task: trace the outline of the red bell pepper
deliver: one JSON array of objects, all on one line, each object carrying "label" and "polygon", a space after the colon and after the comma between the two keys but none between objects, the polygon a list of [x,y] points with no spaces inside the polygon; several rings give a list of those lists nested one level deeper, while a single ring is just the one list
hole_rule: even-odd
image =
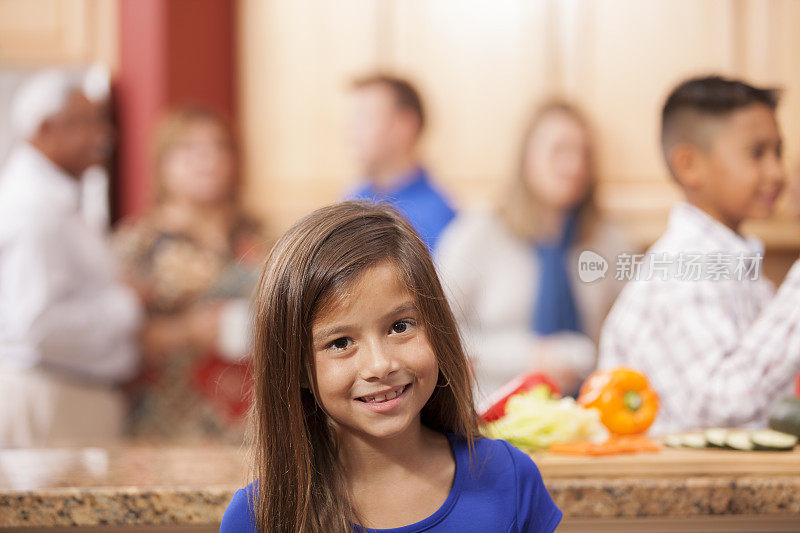
[{"label": "red bell pepper", "polygon": [[560,390],[553,380],[544,374],[536,372],[520,375],[506,383],[491,395],[484,404],[480,412],[480,417],[486,422],[491,422],[500,418],[505,415],[505,406],[510,397],[516,394],[530,390],[539,385],[543,384],[549,387],[553,394],[560,394]]}]

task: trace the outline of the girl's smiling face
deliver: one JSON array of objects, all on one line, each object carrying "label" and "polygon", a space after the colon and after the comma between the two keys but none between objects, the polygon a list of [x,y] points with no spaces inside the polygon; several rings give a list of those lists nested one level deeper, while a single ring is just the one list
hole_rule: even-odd
[{"label": "girl's smiling face", "polygon": [[312,329],[317,401],[340,429],[378,438],[390,438],[400,434],[420,421],[420,412],[434,391],[439,373],[437,359],[429,342],[412,294],[408,291],[395,265],[388,261],[369,268],[353,283],[342,297],[336,298],[315,318]]}]

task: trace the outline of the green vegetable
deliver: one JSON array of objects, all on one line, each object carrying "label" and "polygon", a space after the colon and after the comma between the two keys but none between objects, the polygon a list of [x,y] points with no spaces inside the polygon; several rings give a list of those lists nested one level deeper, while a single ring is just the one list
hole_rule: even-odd
[{"label": "green vegetable", "polygon": [[769,427],[774,430],[800,437],[800,398],[794,397],[788,397],[781,400],[773,406],[769,419]]},{"label": "green vegetable", "polygon": [[753,450],[755,446],[751,439],[750,432],[742,430],[736,430],[728,432],[725,442],[727,446],[733,449],[743,451],[748,451]]},{"label": "green vegetable", "polygon": [[600,413],[595,409],[587,409],[578,405],[573,398],[568,397],[557,399],[552,398],[549,387],[541,385],[529,391],[511,396],[505,407],[505,416],[484,426],[483,431],[485,435],[491,438],[505,439],[518,448],[529,451],[547,449],[553,442],[568,442],[578,440],[589,440],[601,442],[608,438],[608,432],[600,421]]},{"label": "green vegetable", "polygon": [[756,450],[775,451],[792,451],[799,441],[797,436],[773,430],[763,430],[753,432],[750,436]]},{"label": "green vegetable", "polygon": [[707,445],[707,441],[703,433],[689,433],[683,435],[681,440],[683,447],[696,448],[705,448]]},{"label": "green vegetable", "polygon": [[728,435],[729,430],[721,428],[714,428],[705,430],[705,437],[710,447],[719,448],[726,448],[726,439]]},{"label": "green vegetable", "polygon": [[672,434],[665,437],[664,444],[669,447],[679,448],[708,449],[724,449],[744,451],[792,451],[799,441],[797,436],[773,430],[757,430],[753,431],[741,430],[729,430],[722,428],[712,428],[701,432],[694,432],[679,434]]}]

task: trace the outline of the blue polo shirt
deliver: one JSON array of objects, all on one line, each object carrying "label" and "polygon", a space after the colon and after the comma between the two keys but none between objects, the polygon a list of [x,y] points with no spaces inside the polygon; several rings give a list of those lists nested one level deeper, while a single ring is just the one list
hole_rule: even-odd
[{"label": "blue polo shirt", "polygon": [[[555,505],[544,485],[537,467],[530,457],[503,440],[479,439],[475,442],[475,454],[471,466],[466,441],[448,432],[447,436],[454,454],[456,466],[453,484],[446,500],[436,512],[423,520],[406,526],[388,529],[368,529],[369,533],[484,533],[488,532],[511,533],[552,533],[562,518],[562,513]],[[251,511],[252,507],[253,483],[235,493],[223,517],[219,533],[256,533]]]},{"label": "blue polo shirt", "polygon": [[418,166],[412,173],[399,180],[399,186],[392,190],[376,189],[373,184],[369,183],[357,189],[348,195],[348,199],[363,199],[392,205],[406,217],[426,244],[430,250],[434,250],[439,237],[443,230],[455,216],[455,212],[443,195],[432,183],[430,176],[424,168]]}]

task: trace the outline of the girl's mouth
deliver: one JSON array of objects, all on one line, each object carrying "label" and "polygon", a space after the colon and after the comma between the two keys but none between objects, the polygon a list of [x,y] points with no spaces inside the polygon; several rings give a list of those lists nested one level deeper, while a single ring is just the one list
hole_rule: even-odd
[{"label": "girl's mouth", "polygon": [[392,389],[385,393],[372,396],[363,396],[355,399],[368,408],[374,411],[387,411],[397,406],[406,397],[411,385],[411,383]]}]

